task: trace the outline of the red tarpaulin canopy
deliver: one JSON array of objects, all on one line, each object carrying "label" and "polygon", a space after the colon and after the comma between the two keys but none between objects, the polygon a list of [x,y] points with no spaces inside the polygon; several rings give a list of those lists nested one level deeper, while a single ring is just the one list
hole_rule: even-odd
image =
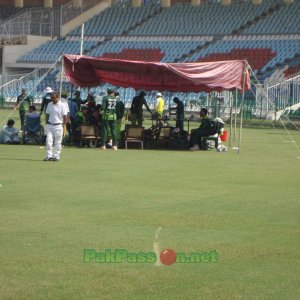
[{"label": "red tarpaulin canopy", "polygon": [[250,89],[250,76],[246,66],[246,62],[242,60],[230,61],[186,63],[170,63],[129,61],[117,59],[98,58],[85,56],[71,55],[64,55],[64,62],[66,79],[75,85],[82,87],[89,87],[98,86],[104,83],[109,83],[116,86],[129,87],[137,89],[178,92],[199,92],[203,91],[207,92],[229,90],[243,90],[243,78],[245,74],[245,90]]}]

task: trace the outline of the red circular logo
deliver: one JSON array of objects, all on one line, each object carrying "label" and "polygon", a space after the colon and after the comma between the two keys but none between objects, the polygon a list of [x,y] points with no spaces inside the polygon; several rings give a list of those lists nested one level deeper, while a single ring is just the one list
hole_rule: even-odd
[{"label": "red circular logo", "polygon": [[171,249],[167,249],[163,250],[160,254],[160,261],[165,265],[171,265],[175,263],[176,261],[176,253]]}]

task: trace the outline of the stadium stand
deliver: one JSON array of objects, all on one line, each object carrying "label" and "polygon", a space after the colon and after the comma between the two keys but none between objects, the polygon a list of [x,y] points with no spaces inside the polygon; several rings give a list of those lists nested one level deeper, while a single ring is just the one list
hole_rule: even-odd
[{"label": "stadium stand", "polygon": [[[255,5],[250,1],[232,0],[232,5],[224,6],[218,1],[201,1],[201,6],[191,6],[190,1],[182,0],[178,1],[174,0],[170,8],[162,8],[158,2],[146,2],[139,8],[131,8],[131,1],[119,1],[85,23],[85,31],[84,54],[92,56],[136,60],[171,62],[211,61],[234,59],[247,59],[254,71],[259,75],[261,80],[277,81],[300,71],[300,0],[295,0],[293,4],[284,4],[282,0],[263,0],[261,5]],[[62,53],[79,54],[80,48],[80,26],[70,32],[64,40],[55,38],[28,53],[23,54],[17,61],[21,63],[54,63]],[[57,72],[51,72],[38,87],[41,91],[48,85],[57,86]],[[64,4],[69,1],[54,1],[55,7]],[[42,2],[27,0],[29,5],[34,6]],[[132,96],[135,91],[131,91],[127,96]]]},{"label": "stadium stand", "polygon": [[115,38],[103,45],[101,45],[89,52],[88,55],[93,56],[127,59],[143,60],[147,60],[146,57],[153,61],[171,62],[180,55],[189,51],[193,48],[200,47],[204,45],[206,41],[212,40],[212,37],[182,38],[174,37],[125,37]]},{"label": "stadium stand", "polygon": [[[121,35],[128,30],[133,26],[136,26],[142,22],[146,22],[152,16],[159,13],[161,9],[158,4],[149,4],[137,9],[132,7],[128,3],[123,5],[122,3],[108,8],[104,11],[90,20],[85,24],[85,35],[88,36]],[[68,34],[70,35],[80,36],[80,28],[78,27]]]},{"label": "stadium stand", "polygon": [[[263,72],[279,63],[292,58],[297,54],[299,48],[298,35],[287,40],[285,36],[255,35],[231,35],[239,30],[246,32],[252,28],[261,21],[272,19],[272,15],[277,14],[281,11],[290,11],[293,5],[284,6],[281,0],[264,0],[262,5],[254,5],[249,1],[245,3],[234,2],[229,6],[225,7],[218,3],[203,4],[195,8],[188,3],[177,3],[167,9],[162,9],[159,4],[151,3],[140,8],[132,8],[129,3],[120,3],[107,9],[87,22],[85,26],[85,36],[100,40],[105,36],[114,36],[111,40],[107,39],[105,43],[91,44],[88,40],[85,49],[85,55],[111,57],[127,59],[135,58],[139,60],[145,60],[169,62],[176,61],[207,61],[213,59],[236,59],[247,58],[254,70]],[[67,53],[78,54],[75,49],[78,45],[70,45],[69,37],[80,37],[80,28],[78,27],[69,33],[67,40],[59,42],[55,41],[49,42],[21,58],[18,62],[33,62],[32,57],[37,62],[43,62],[45,55],[52,56],[44,61],[55,61],[61,53]],[[176,37],[191,36],[209,35],[209,40],[200,39],[198,41],[176,40]],[[211,36],[217,36],[222,38],[212,42]],[[163,40],[155,39],[155,37],[165,37],[169,37]],[[299,3],[295,3],[297,8]]]},{"label": "stadium stand", "polygon": [[276,35],[267,36],[263,35],[261,36],[235,36],[225,37],[221,40],[211,45],[190,57],[185,60],[188,61],[208,61],[217,60],[240,59],[247,59],[254,70],[260,70],[263,72],[279,63],[281,63],[288,59],[291,59],[299,53],[300,45],[300,35],[290,35],[287,37],[283,35],[276,36]]},{"label": "stadium stand", "polygon": [[255,24],[254,24],[244,31],[244,34],[282,34],[299,33],[300,29],[300,1],[296,1],[292,4],[282,6],[272,14],[267,16],[267,17],[260,20]]},{"label": "stadium stand", "polygon": [[291,64],[293,65],[291,66],[284,71],[285,77],[288,77],[294,74],[296,74],[300,73],[300,64],[295,65]]},{"label": "stadium stand", "polygon": [[163,9],[161,13],[155,16],[145,23],[130,32],[131,35],[223,35],[230,34],[235,30],[239,29],[243,25],[261,15],[269,11],[280,0],[265,0],[262,4],[256,6],[249,2],[241,4],[237,2],[233,3],[229,6],[223,6],[219,3],[204,4],[196,7],[194,7],[186,3],[178,3],[171,7],[172,8]]},{"label": "stadium stand", "polygon": [[[23,62],[32,63],[53,63],[57,60],[59,56],[66,53],[71,54],[80,54],[80,40],[78,39],[76,40],[68,39],[66,40],[55,40],[49,41],[41,46],[26,54],[17,61],[21,63]],[[91,48],[97,45],[97,41],[89,40],[84,43],[84,52]]]}]

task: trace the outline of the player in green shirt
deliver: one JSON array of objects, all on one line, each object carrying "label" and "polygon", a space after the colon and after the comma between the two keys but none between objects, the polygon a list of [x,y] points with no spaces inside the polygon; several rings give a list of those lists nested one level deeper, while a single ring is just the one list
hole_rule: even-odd
[{"label": "player in green shirt", "polygon": [[202,148],[202,138],[208,136],[213,133],[212,132],[212,123],[210,119],[208,118],[207,113],[208,115],[208,111],[206,108],[202,108],[200,111],[201,123],[199,127],[199,128],[192,130],[191,135],[190,142],[192,146],[189,150],[198,150]]},{"label": "player in green shirt", "polygon": [[102,128],[101,145],[100,149],[105,150],[106,148],[107,136],[108,128],[110,128],[110,130],[112,137],[112,148],[113,150],[117,150],[116,139],[116,123],[117,117],[116,113],[117,109],[117,99],[114,95],[114,91],[108,88],[107,93],[108,95],[103,98],[102,105],[102,111],[103,109],[102,118]]},{"label": "player in green shirt", "polygon": [[21,124],[21,130],[25,129],[24,128],[26,112],[27,113],[29,109],[29,106],[33,105],[32,104],[32,98],[28,96],[27,95],[27,90],[24,88],[22,88],[22,90],[21,95],[18,96],[16,104],[14,109],[17,109],[15,108],[19,107],[19,112]]}]

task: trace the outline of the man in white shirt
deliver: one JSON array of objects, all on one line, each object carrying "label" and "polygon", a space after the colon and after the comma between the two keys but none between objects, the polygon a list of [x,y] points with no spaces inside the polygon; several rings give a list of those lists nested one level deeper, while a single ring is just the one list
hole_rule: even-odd
[{"label": "man in white shirt", "polygon": [[61,150],[61,146],[63,135],[63,127],[67,121],[67,111],[66,107],[60,100],[59,95],[56,91],[51,94],[51,101],[48,105],[46,111],[47,116],[48,114],[48,120],[45,129],[47,137],[46,142],[47,153],[44,161],[59,161]]}]

